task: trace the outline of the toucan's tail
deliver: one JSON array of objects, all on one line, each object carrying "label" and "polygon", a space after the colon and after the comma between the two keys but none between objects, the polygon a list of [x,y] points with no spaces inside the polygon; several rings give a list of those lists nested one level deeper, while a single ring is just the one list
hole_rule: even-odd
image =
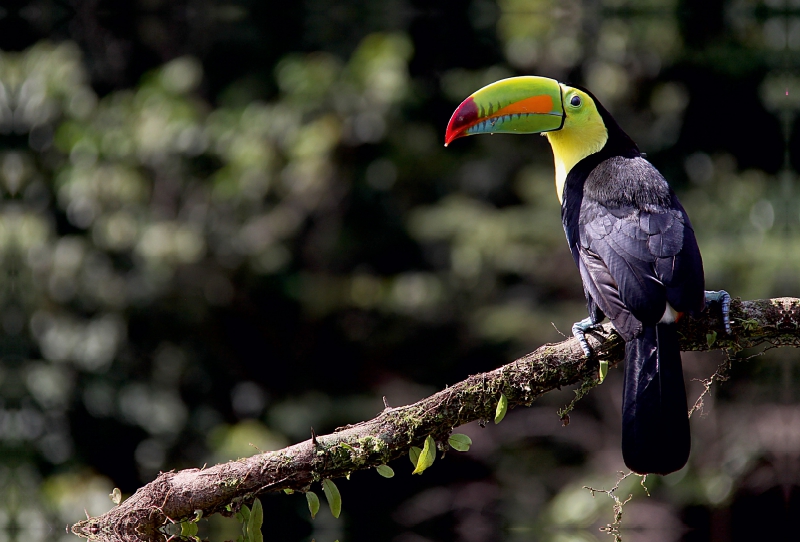
[{"label": "toucan's tail", "polygon": [[683,378],[677,330],[675,324],[659,324],[652,327],[645,327],[642,334],[626,343],[623,402],[622,450],[625,463],[632,470],[641,474],[653,473],[666,474],[681,469],[687,462],[690,450],[690,434],[685,387]]}]

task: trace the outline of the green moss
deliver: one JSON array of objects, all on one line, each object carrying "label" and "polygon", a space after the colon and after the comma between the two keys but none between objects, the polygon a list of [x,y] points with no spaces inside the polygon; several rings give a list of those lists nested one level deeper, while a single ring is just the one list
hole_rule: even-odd
[{"label": "green moss", "polygon": [[237,478],[227,478],[229,479],[224,479],[218,482],[218,483],[221,487],[230,488],[235,488],[243,481]]},{"label": "green moss", "polygon": [[593,378],[589,378],[584,380],[578,388],[574,390],[575,396],[568,406],[562,409],[559,409],[557,413],[560,418],[563,419],[569,415],[569,414],[574,408],[579,400],[585,396],[592,388],[598,385],[598,380]]},{"label": "green moss", "polygon": [[419,409],[414,409],[407,412],[398,413],[400,425],[406,427],[406,433],[409,441],[413,440],[415,437],[416,430],[421,424]]},{"label": "green moss", "polygon": [[370,436],[366,436],[358,440],[358,444],[361,448],[369,453],[374,454],[378,454],[383,455],[388,449],[388,445],[381,439]]}]

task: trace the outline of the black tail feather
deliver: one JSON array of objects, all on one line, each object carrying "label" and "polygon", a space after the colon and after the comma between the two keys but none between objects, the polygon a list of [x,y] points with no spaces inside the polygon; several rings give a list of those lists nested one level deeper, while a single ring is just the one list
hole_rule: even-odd
[{"label": "black tail feather", "polygon": [[686,464],[690,450],[690,434],[685,387],[683,378],[677,330],[675,324],[659,324],[654,327],[645,327],[641,335],[626,343],[623,402],[622,450],[625,463],[632,470],[641,474],[655,473],[666,474],[679,470]]}]

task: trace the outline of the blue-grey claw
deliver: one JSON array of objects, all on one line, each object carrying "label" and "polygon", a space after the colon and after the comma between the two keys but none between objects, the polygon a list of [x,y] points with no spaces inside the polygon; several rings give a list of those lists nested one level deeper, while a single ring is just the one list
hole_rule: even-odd
[{"label": "blue-grey claw", "polygon": [[596,328],[596,324],[592,322],[591,318],[587,318],[575,323],[572,327],[573,336],[577,339],[586,357],[592,357],[592,351],[585,336],[586,332]]},{"label": "blue-grey claw", "polygon": [[725,329],[727,334],[731,334],[732,332],[730,322],[730,314],[729,316],[730,309],[731,297],[726,290],[722,290],[718,291],[705,291],[705,298],[707,303],[714,302],[720,303],[721,305],[722,316]]}]

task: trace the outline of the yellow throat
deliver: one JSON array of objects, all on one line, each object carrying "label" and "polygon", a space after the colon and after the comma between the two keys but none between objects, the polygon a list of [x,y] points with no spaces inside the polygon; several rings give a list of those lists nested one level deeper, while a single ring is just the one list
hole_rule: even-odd
[{"label": "yellow throat", "polygon": [[[558,200],[563,203],[563,193],[567,175],[574,166],[582,159],[601,150],[604,146],[608,138],[608,132],[594,102],[589,95],[577,89],[562,84],[565,107],[566,118],[562,129],[554,131],[545,132],[553,151],[555,167],[555,181]],[[570,107],[570,100],[576,95],[580,97],[580,105],[576,107]]]}]

